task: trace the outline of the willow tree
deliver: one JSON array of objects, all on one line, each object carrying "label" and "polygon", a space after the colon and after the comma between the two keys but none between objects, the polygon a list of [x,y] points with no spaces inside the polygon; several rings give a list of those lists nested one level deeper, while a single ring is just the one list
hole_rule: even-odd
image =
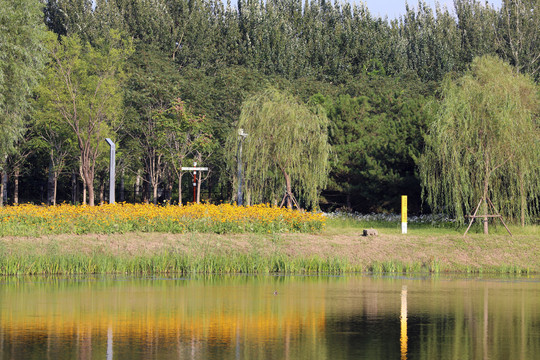
[{"label": "willow tree", "polygon": [[[433,123],[426,139],[426,149],[420,163],[420,172],[427,201],[435,211],[446,211],[456,216],[458,221],[463,222],[465,214],[469,214],[483,200],[482,214],[486,216],[488,209],[487,200],[491,199],[502,215],[515,219],[521,217],[522,222],[538,213],[540,189],[540,137],[538,120],[540,101],[535,83],[527,76],[519,74],[514,68],[495,57],[486,56],[474,59],[468,72],[458,79],[446,78],[442,86],[442,99],[437,117]],[[484,218],[484,232],[487,233],[487,218]]]},{"label": "willow tree", "polygon": [[[317,207],[319,192],[326,182],[329,169],[328,164],[329,148],[327,132],[327,119],[322,110],[316,107],[311,108],[284,92],[269,88],[247,99],[242,105],[240,117],[237,126],[248,134],[243,146],[242,160],[245,165],[245,179],[253,201],[258,202],[277,200],[283,197],[287,199],[287,206],[292,208],[293,186],[297,195],[310,207]],[[239,137],[235,131],[234,150],[238,148]]]}]

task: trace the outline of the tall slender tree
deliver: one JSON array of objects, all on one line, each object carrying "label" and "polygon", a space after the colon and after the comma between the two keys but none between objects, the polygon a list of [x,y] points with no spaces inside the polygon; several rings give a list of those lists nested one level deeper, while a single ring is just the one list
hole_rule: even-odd
[{"label": "tall slender tree", "polygon": [[540,79],[540,0],[503,0],[497,30],[498,40],[500,44],[500,52],[502,56],[520,71],[526,73],[531,74],[536,80]]},{"label": "tall slender tree", "polygon": [[78,144],[81,176],[88,192],[90,206],[94,204],[94,179],[97,159],[104,147],[102,143],[107,136],[112,137],[111,126],[119,118],[123,103],[120,82],[123,76],[123,66],[126,58],[131,52],[131,41],[123,40],[118,33],[113,32],[107,40],[102,40],[95,48],[88,43],[83,43],[77,35],[62,37],[60,42],[53,36],[49,37],[47,44],[50,58],[44,83],[40,88],[40,94],[47,106],[58,112],[58,119],[71,128]]},{"label": "tall slender tree", "polygon": [[[42,44],[45,37],[45,28],[42,22],[42,6],[38,0],[24,0],[18,1],[0,0],[0,174],[2,179],[7,179],[7,160],[8,154],[14,151],[14,144],[22,135],[25,130],[23,119],[30,107],[29,96],[33,88],[37,83],[40,71],[44,63],[43,48]],[[5,186],[4,181],[2,181],[2,190]]]}]

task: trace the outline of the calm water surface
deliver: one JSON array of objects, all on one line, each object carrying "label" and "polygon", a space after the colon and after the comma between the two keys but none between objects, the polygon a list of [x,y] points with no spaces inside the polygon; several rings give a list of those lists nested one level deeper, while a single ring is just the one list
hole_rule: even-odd
[{"label": "calm water surface", "polygon": [[540,281],[539,277],[494,279],[484,278],[335,276],[240,276],[227,276],[159,278],[104,277],[50,278],[0,278],[0,359],[443,359],[540,359]]}]

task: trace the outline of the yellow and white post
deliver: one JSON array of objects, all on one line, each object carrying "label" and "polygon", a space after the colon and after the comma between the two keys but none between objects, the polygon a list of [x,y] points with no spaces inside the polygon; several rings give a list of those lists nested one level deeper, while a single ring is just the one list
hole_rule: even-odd
[{"label": "yellow and white post", "polygon": [[407,234],[407,196],[405,195],[403,196],[402,197],[402,205],[401,216],[402,230],[402,234]]}]

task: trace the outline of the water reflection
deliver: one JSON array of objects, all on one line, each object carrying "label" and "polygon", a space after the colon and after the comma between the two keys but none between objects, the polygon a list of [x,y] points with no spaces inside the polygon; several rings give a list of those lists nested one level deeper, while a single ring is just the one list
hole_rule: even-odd
[{"label": "water reflection", "polygon": [[108,328],[107,335],[107,350],[106,359],[108,360],[112,360],[113,358],[113,334],[112,323],[110,323]]},{"label": "water reflection", "polygon": [[407,360],[407,347],[408,343],[407,330],[407,285],[403,285],[401,293],[401,311],[400,315],[401,333],[400,339],[401,359],[403,360]]},{"label": "water reflection", "polygon": [[378,278],[357,276],[339,277],[201,277],[182,279],[87,278],[75,279],[6,278],[0,282],[0,359],[44,358],[55,359],[300,359],[396,359],[488,358],[492,359],[531,358],[540,352],[540,283],[532,279],[525,281],[503,281],[463,279],[424,279]]}]

